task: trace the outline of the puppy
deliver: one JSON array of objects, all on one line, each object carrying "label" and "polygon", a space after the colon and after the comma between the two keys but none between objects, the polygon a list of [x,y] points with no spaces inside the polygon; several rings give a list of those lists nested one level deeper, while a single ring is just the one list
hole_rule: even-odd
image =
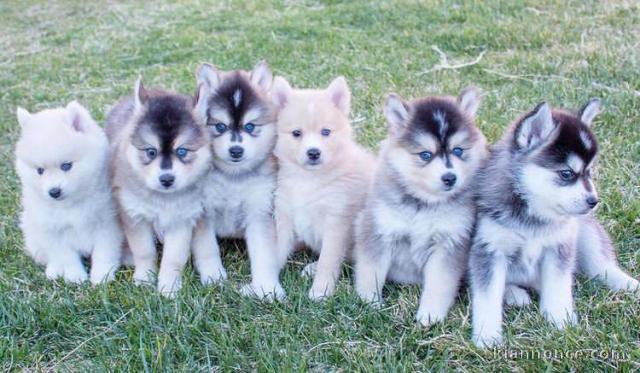
[{"label": "puppy", "polygon": [[158,290],[164,295],[173,296],[181,285],[181,273],[189,256],[193,228],[203,212],[201,180],[210,167],[211,156],[205,131],[193,118],[194,100],[189,97],[158,90],[147,90],[138,80],[133,96],[124,98],[107,114],[106,131],[113,150],[113,187],[129,249],[133,255],[135,269],[133,278],[137,284],[152,282],[152,275],[157,269],[157,257],[154,239],[154,228],[164,241],[163,256],[158,276]]},{"label": "puppy", "polygon": [[374,157],[351,140],[351,129],[348,118],[350,110],[350,92],[344,77],[336,78],[325,90],[294,90],[282,77],[276,77],[272,89],[272,99],[279,111],[277,120],[278,138],[275,151],[280,166],[277,183],[275,202],[275,211],[279,258],[282,266],[297,243],[303,243],[319,255],[319,260],[307,266],[304,273],[315,276],[309,295],[310,299],[318,300],[331,295],[335,289],[342,263],[353,245],[353,229],[355,217],[362,207],[364,200],[364,191],[373,173]]},{"label": "puppy", "polygon": [[477,89],[468,88],[457,97],[429,97],[407,102],[395,94],[390,94],[386,100],[384,112],[388,125],[388,138],[382,143],[374,179],[369,189],[365,208],[359,215],[356,226],[355,264],[355,279],[356,291],[362,299],[378,305],[382,300],[382,290],[385,280],[422,284],[422,294],[416,318],[424,326],[443,320],[455,300],[460,282],[465,272],[470,241],[475,219],[475,207],[470,181],[486,156],[486,139],[473,123],[480,100]]},{"label": "puppy", "polygon": [[46,266],[46,276],[50,279],[62,278],[70,283],[80,283],[88,278],[81,257],[91,257],[90,281],[94,284],[113,280],[120,261],[123,238],[111,193],[108,170],[109,156],[109,146],[103,130],[96,124],[87,110],[74,100],[64,108],[50,109],[33,114],[19,107],[16,115],[21,126],[21,136],[16,147],[16,167],[22,186],[22,206],[21,225],[25,242],[25,250],[38,263]]},{"label": "puppy", "polygon": [[200,66],[196,74],[202,97],[197,103],[197,121],[207,128],[213,155],[212,160],[213,167],[205,180],[205,216],[198,224],[195,232],[193,245],[194,255],[202,257],[200,272],[203,283],[217,282],[226,278],[226,272],[222,264],[219,247],[214,236],[245,239],[251,264],[252,282],[241,289],[244,294],[252,294],[271,299],[283,298],[285,294],[278,280],[280,266],[276,258],[276,245],[273,215],[273,200],[276,181],[276,162],[272,153],[276,140],[275,113],[267,94],[272,82],[272,74],[267,64],[261,61],[251,72],[239,71],[224,73],[217,71],[213,66],[206,64]]},{"label": "puppy", "polygon": [[601,110],[601,100],[593,99],[576,113],[560,110],[552,110],[547,103],[542,103],[516,122],[492,150],[487,166],[479,174],[475,187],[478,193],[478,221],[469,261],[472,296],[473,340],[479,346],[489,346],[502,342],[502,303],[521,305],[531,302],[525,288],[533,288],[540,293],[540,308],[546,318],[560,328],[576,322],[572,296],[572,283],[577,256],[588,275],[605,277],[612,288],[635,288],[638,283],[618,268],[610,241],[599,224],[588,214],[598,205],[598,196],[592,178],[592,173],[598,152],[598,145],[590,127],[593,119]]}]

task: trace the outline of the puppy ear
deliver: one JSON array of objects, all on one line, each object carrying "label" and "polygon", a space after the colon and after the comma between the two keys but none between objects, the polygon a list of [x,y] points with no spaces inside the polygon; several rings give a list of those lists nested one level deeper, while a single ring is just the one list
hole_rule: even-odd
[{"label": "puppy ear", "polygon": [[17,115],[17,119],[21,127],[26,127],[27,123],[31,117],[31,114],[25,109],[21,107],[17,107],[16,113]]},{"label": "puppy ear", "polygon": [[274,80],[270,91],[271,99],[274,105],[279,109],[283,109],[287,104],[291,95],[293,90],[291,86],[283,77],[277,76]]},{"label": "puppy ear", "polygon": [[603,107],[602,102],[599,98],[591,98],[579,111],[579,115],[580,119],[585,125],[590,127],[594,119],[597,115],[603,111]]},{"label": "puppy ear", "polygon": [[92,124],[93,120],[88,110],[75,100],[69,103],[66,108],[68,114],[69,122],[72,128],[77,132],[86,132]]},{"label": "puppy ear", "polygon": [[221,77],[219,71],[212,65],[208,63],[204,63],[197,67],[196,74],[196,78],[198,87],[202,86],[202,87],[207,95],[211,94],[217,90],[220,85],[221,81]]},{"label": "puppy ear", "polygon": [[134,90],[134,95],[135,105],[136,109],[140,109],[145,106],[149,98],[149,95],[146,89],[144,88],[141,77],[139,77],[136,82]]},{"label": "puppy ear", "polygon": [[251,72],[251,82],[261,88],[265,92],[269,90],[272,84],[273,80],[273,75],[266,61],[262,60],[255,66]]},{"label": "puppy ear", "polygon": [[556,126],[553,120],[550,106],[545,102],[538,104],[534,110],[525,116],[525,117],[517,126],[515,133],[515,141],[518,148],[522,150],[528,151],[538,147],[549,139],[554,131]]},{"label": "puppy ear", "polygon": [[457,102],[461,109],[471,118],[475,118],[477,110],[480,104],[481,100],[480,94],[480,90],[475,87],[467,87],[461,92],[457,98]]},{"label": "puppy ear", "polygon": [[333,104],[346,115],[348,116],[350,112],[351,95],[346,80],[343,76],[339,76],[339,77],[332,81],[330,85],[327,87],[326,91]]},{"label": "puppy ear", "polygon": [[407,126],[409,118],[409,105],[398,95],[394,93],[391,93],[386,96],[383,110],[388,126],[389,133],[393,135],[400,135]]}]

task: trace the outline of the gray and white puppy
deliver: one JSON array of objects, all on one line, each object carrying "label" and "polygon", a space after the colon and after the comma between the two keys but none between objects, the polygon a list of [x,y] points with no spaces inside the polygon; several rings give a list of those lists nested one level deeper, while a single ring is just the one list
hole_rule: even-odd
[{"label": "gray and white puppy", "polygon": [[195,232],[193,245],[194,255],[200,256],[203,267],[199,269],[203,283],[217,282],[226,279],[226,271],[223,266],[216,237],[245,239],[251,264],[252,282],[241,289],[243,293],[271,299],[283,298],[285,294],[279,282],[279,262],[276,258],[275,249],[276,244],[273,214],[273,203],[277,166],[272,152],[276,141],[275,113],[267,95],[272,83],[272,74],[266,62],[259,62],[251,72],[242,71],[220,72],[211,65],[203,63],[196,72],[200,98],[197,105],[196,118],[207,129],[213,154],[212,161],[213,167],[205,182],[205,205],[206,215],[198,224]]},{"label": "gray and white puppy", "polygon": [[548,104],[543,102],[516,122],[493,148],[487,166],[480,172],[475,187],[478,193],[478,221],[469,262],[472,295],[473,339],[478,346],[488,346],[500,343],[502,339],[502,303],[522,305],[530,302],[529,294],[522,287],[536,289],[540,294],[540,308],[546,318],[560,328],[575,322],[572,294],[572,286],[576,260],[588,275],[605,279],[608,285],[614,289],[637,288],[638,282],[618,268],[612,243],[599,223],[590,214],[598,203],[598,196],[591,176],[598,153],[598,144],[589,127],[602,107],[599,99],[592,99],[577,113],[561,110],[552,110]]},{"label": "gray and white puppy", "polygon": [[443,320],[455,300],[461,280],[465,272],[470,241],[475,219],[475,206],[470,188],[470,182],[486,156],[486,139],[473,122],[480,100],[477,89],[468,88],[457,97],[428,97],[406,102],[393,93],[387,97],[384,110],[389,130],[388,138],[382,143],[375,176],[369,191],[365,209],[359,215],[356,226],[355,267],[355,285],[359,296],[365,300],[376,303],[382,302],[382,288],[386,280],[404,283],[422,284],[422,294],[416,318],[424,326]]},{"label": "gray and white puppy", "polygon": [[201,180],[210,166],[211,156],[205,131],[193,118],[194,100],[190,97],[158,90],[146,90],[139,80],[136,85],[134,95],[123,99],[108,113],[105,126],[112,149],[113,187],[129,249],[133,255],[135,270],[133,277],[137,284],[151,282],[157,269],[157,258],[154,233],[164,237],[163,257],[158,275],[158,289],[164,295],[173,296],[180,287],[182,270],[189,257],[193,228],[203,212],[202,201]]}]

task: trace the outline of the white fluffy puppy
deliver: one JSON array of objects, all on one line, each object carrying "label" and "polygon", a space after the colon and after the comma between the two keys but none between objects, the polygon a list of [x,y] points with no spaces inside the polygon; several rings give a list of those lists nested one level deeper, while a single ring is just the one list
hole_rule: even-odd
[{"label": "white fluffy puppy", "polygon": [[24,236],[26,252],[38,263],[46,266],[46,276],[50,279],[62,278],[67,282],[78,283],[87,280],[87,273],[81,257],[91,257],[90,279],[93,284],[113,280],[120,261],[123,238],[118,222],[110,187],[108,169],[109,147],[105,133],[94,121],[87,110],[74,100],[64,108],[50,109],[33,114],[22,108],[17,108],[17,117],[21,127],[21,136],[16,147],[16,167],[22,186],[22,205],[21,226]]}]

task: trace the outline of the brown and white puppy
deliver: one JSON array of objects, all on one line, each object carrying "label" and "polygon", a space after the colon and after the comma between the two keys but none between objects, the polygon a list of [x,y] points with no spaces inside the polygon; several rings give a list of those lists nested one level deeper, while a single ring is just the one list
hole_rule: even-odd
[{"label": "brown and white puppy", "polygon": [[363,206],[365,189],[372,175],[375,158],[353,141],[349,119],[351,95],[344,77],[336,78],[325,90],[303,89],[293,89],[285,79],[277,76],[272,87],[272,98],[279,111],[277,123],[278,139],[275,150],[280,166],[277,183],[275,202],[275,213],[278,248],[282,265],[297,243],[303,243],[319,255],[319,261],[307,265],[303,273],[315,275],[308,297],[317,300],[329,296],[334,292],[343,260],[348,256],[353,243],[354,218]]},{"label": "brown and white puppy", "polygon": [[105,126],[113,151],[113,189],[120,211],[120,216],[128,244],[135,265],[134,280],[138,283],[150,282],[157,269],[157,257],[153,231],[163,236],[164,246],[160,270],[158,274],[158,289],[164,295],[173,296],[180,287],[182,270],[189,257],[193,228],[197,220],[203,214],[201,180],[209,168],[211,155],[205,131],[193,118],[194,100],[190,97],[158,90],[146,90],[138,80],[134,95],[123,99],[108,113]]}]

